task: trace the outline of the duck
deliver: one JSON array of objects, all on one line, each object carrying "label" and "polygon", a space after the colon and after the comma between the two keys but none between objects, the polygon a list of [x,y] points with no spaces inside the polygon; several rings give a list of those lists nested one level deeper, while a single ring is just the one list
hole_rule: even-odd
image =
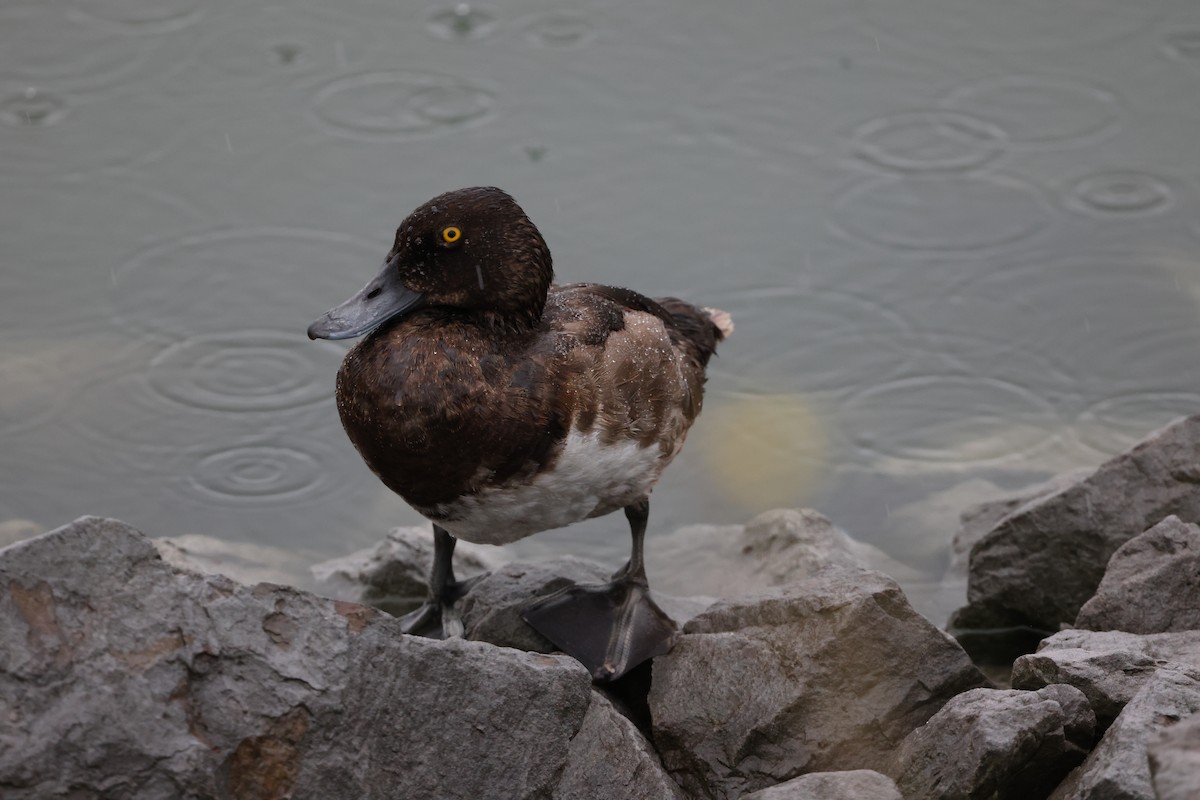
[{"label": "duck", "polygon": [[729,314],[671,297],[650,298],[628,289],[593,283],[555,284],[551,253],[540,231],[510,195],[495,187],[470,187],[444,193],[419,206],[401,222],[379,273],[349,299],[326,312],[306,331],[312,340],[362,338],[346,355],[336,377],[336,404],[344,431],[368,467],[382,483],[433,524],[434,554],[426,603],[400,620],[403,633],[440,638],[455,634],[447,613],[469,585],[454,578],[451,560],[457,540],[497,546],[589,518],[624,511],[631,535],[631,558],[607,583],[572,585],[530,603],[522,612],[524,620],[561,650],[579,660],[597,682],[610,682],[673,646],[679,629],[649,593],[643,553],[651,490],[680,450],[702,406],[708,361],[734,328]]}]

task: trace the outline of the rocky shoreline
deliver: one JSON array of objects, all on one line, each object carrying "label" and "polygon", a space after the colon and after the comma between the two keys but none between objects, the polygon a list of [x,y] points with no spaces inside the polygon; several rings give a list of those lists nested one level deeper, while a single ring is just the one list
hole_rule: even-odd
[{"label": "rocky shoreline", "polygon": [[[600,580],[608,569],[580,559],[502,563],[487,549],[460,546],[455,566],[461,576],[481,576],[458,606],[466,636],[441,642],[403,636],[393,616],[420,601],[431,547],[423,530],[399,529],[373,550],[316,566],[321,595],[271,583],[244,584],[214,572],[178,543],[151,539],[121,522],[90,517],[0,550],[0,796],[7,798],[683,798],[768,800],[908,798],[1200,798],[1200,420],[1200,416],[1176,422],[1093,471],[1067,476],[1020,497],[965,510],[955,544],[968,571],[968,601],[944,631],[914,610],[893,577],[906,568],[807,510],[768,511],[743,526],[697,526],[648,542],[650,563],[672,563],[674,573],[651,581],[684,630],[673,651],[603,689],[520,620],[521,605],[570,581]],[[996,654],[1008,647],[999,683],[985,677],[967,655]],[[716,569],[686,559],[701,548],[723,554]]]}]

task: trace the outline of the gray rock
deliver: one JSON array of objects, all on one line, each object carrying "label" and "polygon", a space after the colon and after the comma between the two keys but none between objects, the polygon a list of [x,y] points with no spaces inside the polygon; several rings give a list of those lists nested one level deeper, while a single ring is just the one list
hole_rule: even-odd
[{"label": "gray rock", "polygon": [[1195,677],[1165,668],[1154,674],[1129,702],[1097,746],[1080,767],[1073,771],[1051,796],[1051,800],[1155,800],[1147,752],[1147,745],[1162,728],[1200,710],[1200,682]]},{"label": "gray rock", "polygon": [[1083,694],[1072,686],[1056,685],[1034,692],[1010,690],[975,689],[955,697],[925,724],[911,733],[900,745],[887,772],[892,775],[905,796],[930,800],[970,797],[1021,800],[1031,797],[1045,797],[1087,754],[1093,743],[1095,718]]},{"label": "gray rock", "polygon": [[740,800],[903,800],[899,790],[891,779],[877,772],[869,770],[852,770],[850,771],[812,773],[795,778],[778,785],[742,796]]},{"label": "gray rock", "polygon": [[985,683],[957,643],[911,609],[896,583],[876,572],[832,565],[804,581],[759,595],[719,602],[689,622],[673,651],[655,660],[649,699],[656,743],[665,766],[692,797],[730,799],[789,779],[806,772],[880,767],[897,743],[957,694]]},{"label": "gray rock", "polygon": [[1148,750],[1149,762],[1154,789],[1159,800],[1194,800],[1200,796],[1200,713],[1195,713],[1178,723],[1168,725],[1151,739]]},{"label": "gray rock", "polygon": [[571,742],[566,768],[553,795],[554,800],[593,800],[597,798],[619,798],[623,800],[686,800],[680,788],[665,771],[657,754],[647,740],[629,720],[616,710],[611,702],[600,692],[593,690],[592,701],[579,732]]},{"label": "gray rock", "polygon": [[673,595],[687,596],[734,597],[801,580],[830,565],[876,569],[898,580],[918,579],[918,573],[870,545],[856,541],[817,512],[807,509],[778,509],[762,513],[744,525],[698,525],[685,527],[665,536],[652,537],[646,541],[646,556],[650,585],[657,591]]},{"label": "gray rock", "polygon": [[[1005,516],[1030,501],[1054,490],[1061,477],[1023,489],[1018,492],[1007,491],[987,480],[976,478],[963,482],[930,497],[927,510],[923,515],[928,521],[925,528],[927,539],[930,531],[956,531],[950,543],[948,563],[944,567],[941,580],[935,584],[919,584],[905,583],[905,590],[914,606],[934,620],[946,620],[966,602],[970,549]],[[999,658],[997,666],[1005,684],[1012,659]],[[988,653],[971,653],[986,672],[992,659]],[[914,515],[926,504],[912,504],[910,513]],[[966,639],[963,646],[972,642]]]},{"label": "gray rock", "polygon": [[1063,631],[1042,641],[1036,653],[1023,656],[1013,664],[1012,682],[1013,688],[1038,689],[1046,685],[1064,683],[1074,686],[1083,692],[1095,712],[1100,729],[1107,728],[1130,700],[1158,670],[1165,668],[1182,671],[1192,671],[1200,677],[1200,631],[1143,635],[1120,632],[1097,632],[1071,629]]},{"label": "gray rock", "polygon": [[1175,422],[1075,483],[1029,503],[1007,515],[971,549],[968,605],[954,614],[951,625],[960,628],[991,628],[1025,625],[1050,631],[1075,620],[1081,606],[1095,593],[1110,557],[1122,544],[1172,513],[1189,522],[1200,520],[1200,415]]},{"label": "gray rock", "polygon": [[1171,631],[1200,630],[1200,526],[1185,523],[1171,515],[1145,532],[1129,540],[1114,553],[1096,593],[1081,609],[1076,622],[1077,627],[1095,630],[1115,630],[1149,634]]},{"label": "gray rock", "polygon": [[[398,616],[414,609],[425,601],[433,555],[432,530],[427,527],[394,528],[377,546],[314,565],[310,568],[322,591],[335,597],[372,606]],[[467,579],[495,569],[505,562],[501,550],[459,541],[456,547],[453,562],[456,579]]]},{"label": "gray rock", "polygon": [[[966,578],[969,570],[969,560],[971,549],[1006,517],[1029,503],[1061,490],[1089,475],[1091,470],[1075,470],[1005,496],[979,502],[967,506],[959,505],[963,509],[958,517],[958,529],[952,540],[949,574]],[[976,479],[965,484],[974,493],[994,492],[999,495],[1002,491],[989,482]]]},{"label": "gray rock", "polygon": [[474,584],[458,604],[467,638],[503,646],[538,652],[552,652],[558,649],[524,622],[519,613],[534,599],[547,595],[574,583],[599,583],[609,580],[609,570],[594,562],[571,557],[563,557],[543,562],[513,562],[505,565]]},{"label": "gray rock", "polygon": [[572,658],[520,652],[462,640],[434,641],[401,635],[397,621],[366,607],[272,585],[242,586],[222,576],[177,570],[163,561],[152,543],[132,528],[111,520],[87,518],[0,551],[0,777],[6,800],[54,797],[126,798],[233,797],[320,798],[386,796],[457,798],[499,797],[552,798],[592,701],[589,676]]}]

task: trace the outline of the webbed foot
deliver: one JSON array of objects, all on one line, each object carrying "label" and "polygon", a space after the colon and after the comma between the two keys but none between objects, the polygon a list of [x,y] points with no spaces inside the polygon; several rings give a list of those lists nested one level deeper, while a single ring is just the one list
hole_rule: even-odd
[{"label": "webbed foot", "polygon": [[434,528],[434,556],[429,583],[429,594],[427,599],[419,608],[399,618],[402,633],[437,639],[460,637],[464,634],[463,623],[455,605],[482,576],[477,576],[461,582],[453,578],[452,557],[457,540],[435,523]]},{"label": "webbed foot", "polygon": [[619,577],[609,584],[570,586],[536,601],[523,611],[522,619],[565,652],[580,661],[598,683],[614,681],[644,661],[670,651],[677,635],[677,626],[653,600],[644,581],[625,577]]},{"label": "webbed foot", "polygon": [[446,585],[437,597],[430,597],[420,607],[399,618],[402,633],[437,639],[463,637],[464,628],[460,613],[456,604],[483,575],[479,575],[463,581],[455,581]]},{"label": "webbed foot", "polygon": [[425,637],[439,639],[446,638],[443,626],[443,618],[444,606],[441,602],[427,601],[415,610],[406,614],[400,618],[400,628],[403,633]]}]

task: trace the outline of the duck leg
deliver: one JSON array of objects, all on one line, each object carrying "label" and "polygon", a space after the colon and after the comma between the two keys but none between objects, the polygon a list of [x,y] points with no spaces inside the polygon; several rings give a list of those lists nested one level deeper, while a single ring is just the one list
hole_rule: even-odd
[{"label": "duck leg", "polygon": [[615,573],[608,584],[570,586],[534,602],[523,611],[522,617],[528,624],[568,654],[580,661],[598,682],[612,682],[645,660],[667,652],[674,643],[677,627],[650,597],[643,559],[643,544],[648,515],[648,497],[624,508],[631,529],[632,553],[627,564]]},{"label": "duck leg", "polygon": [[445,614],[464,593],[474,579],[463,582],[456,581],[453,572],[452,557],[458,539],[434,523],[434,558],[429,581],[429,593],[426,602],[415,610],[401,617],[401,629],[405,633],[438,639],[443,639],[462,632],[447,629],[455,626],[444,618]]}]

